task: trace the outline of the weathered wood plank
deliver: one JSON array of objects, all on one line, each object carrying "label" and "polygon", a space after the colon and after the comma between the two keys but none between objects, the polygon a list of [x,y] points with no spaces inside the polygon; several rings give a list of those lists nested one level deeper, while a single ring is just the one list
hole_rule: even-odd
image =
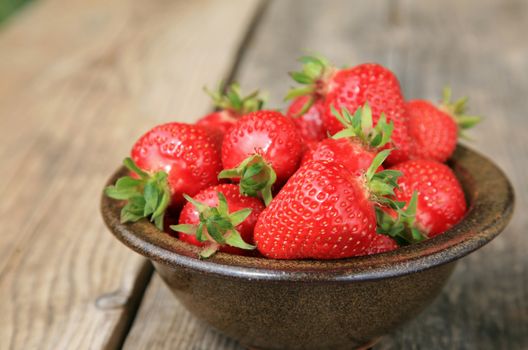
[{"label": "weathered wood plank", "polygon": [[[368,61],[376,61],[388,66],[397,73],[408,98],[426,98],[436,100],[444,84],[451,84],[455,94],[470,93],[472,110],[489,116],[472,134],[476,140],[472,145],[496,160],[509,175],[517,191],[519,209],[528,204],[528,184],[524,179],[528,163],[528,147],[522,138],[528,131],[528,123],[524,117],[524,99],[528,92],[528,48],[524,43],[528,27],[528,4],[520,0],[496,2],[489,0],[423,2],[417,1],[306,1],[272,1],[242,60],[236,79],[245,85],[260,86],[270,91],[271,106],[282,106],[282,96],[291,83],[285,72],[297,68],[296,58],[308,49],[325,54],[338,64],[351,64]],[[491,244],[462,261],[439,299],[417,319],[397,332],[383,339],[376,349],[524,349],[528,343],[528,278],[526,269],[528,265],[526,229],[528,222],[526,215],[516,215],[506,232]],[[235,345],[230,342],[222,344],[214,330],[204,334],[202,326],[181,328],[188,316],[156,276],[148,290],[133,332],[125,345],[127,349],[171,349],[183,344],[184,348],[207,349],[232,349]]]},{"label": "weathered wood plank", "polygon": [[[99,197],[106,178],[128,152],[131,144],[141,132],[155,124],[171,120],[190,120],[210,109],[209,98],[200,90],[204,84],[214,85],[230,71],[240,43],[259,1],[236,0],[227,2],[209,0],[191,1],[78,1],[42,0],[29,7],[0,31],[0,173],[4,174],[0,187],[0,215],[2,222],[0,249],[0,349],[62,349],[113,348],[118,345],[149,274],[145,261],[122,246],[106,231],[98,212]],[[110,297],[96,299],[108,292]]]}]

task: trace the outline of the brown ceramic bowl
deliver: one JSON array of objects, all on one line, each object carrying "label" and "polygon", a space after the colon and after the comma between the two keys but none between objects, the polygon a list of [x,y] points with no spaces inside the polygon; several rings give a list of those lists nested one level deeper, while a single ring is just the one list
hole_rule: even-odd
[{"label": "brown ceramic bowl", "polygon": [[[102,211],[105,222],[115,236],[133,250],[150,259],[161,277],[179,300],[197,317],[248,347],[262,349],[348,349],[368,347],[381,337],[414,317],[437,296],[453,270],[458,259],[485,245],[502,231],[512,215],[514,196],[511,185],[501,170],[486,158],[463,146],[459,146],[450,163],[466,191],[469,210],[464,220],[444,234],[420,243],[382,254],[331,261],[284,261],[253,257],[245,257],[219,253],[208,260],[198,260],[198,248],[173,238],[157,229],[146,220],[131,224],[120,224],[119,214],[122,203],[103,197]],[[120,168],[108,182],[113,183],[125,170]]]}]

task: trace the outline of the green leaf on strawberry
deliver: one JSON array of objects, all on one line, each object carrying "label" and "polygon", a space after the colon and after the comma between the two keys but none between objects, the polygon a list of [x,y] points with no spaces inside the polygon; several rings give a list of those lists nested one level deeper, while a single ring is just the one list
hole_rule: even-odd
[{"label": "green leaf on strawberry", "polygon": [[[378,153],[365,174],[366,182],[371,194],[371,199],[379,204],[376,208],[377,232],[388,236],[392,238],[400,245],[406,245],[422,241],[428,237],[419,230],[415,224],[416,212],[418,197],[418,193],[415,191],[405,210],[405,202],[394,200],[394,191],[398,186],[398,178],[404,174],[400,171],[389,169],[377,172],[376,171],[379,167],[389,155],[392,150],[385,150]],[[395,220],[387,211],[392,210],[397,216]],[[385,207],[384,211],[381,206]]]},{"label": "green leaf on strawberry", "polygon": [[212,98],[215,106],[220,109],[229,111],[237,115],[243,115],[254,111],[261,110],[264,104],[264,99],[260,96],[260,92],[257,90],[243,97],[239,83],[233,83],[224,90],[221,86],[217,91],[211,91],[204,87],[205,92]]},{"label": "green leaf on strawberry", "polygon": [[299,116],[307,112],[317,99],[317,95],[321,95],[319,88],[319,82],[325,80],[333,73],[334,69],[325,58],[317,56],[302,56],[299,60],[303,65],[301,71],[288,72],[294,81],[304,86],[290,89],[284,99],[285,101],[294,99],[303,96],[311,96],[296,115]]},{"label": "green leaf on strawberry", "polygon": [[200,258],[207,258],[214,254],[221,246],[226,244],[230,246],[253,251],[256,247],[245,242],[236,227],[247,219],[253,210],[248,208],[242,209],[229,214],[227,199],[223,193],[217,192],[218,198],[218,202],[217,206],[209,206],[194,199],[188,195],[184,195],[185,199],[194,205],[199,214],[199,222],[197,225],[193,224],[182,224],[169,226],[172,230],[186,234],[195,236],[198,241],[206,243],[203,249],[200,253]]},{"label": "green leaf on strawberry", "polygon": [[167,179],[167,173],[160,171],[150,174],[140,169],[131,158],[125,158],[123,163],[127,169],[138,176],[140,178],[134,178],[130,176],[125,176],[117,180],[115,185],[109,186],[105,189],[105,193],[108,197],[119,200],[124,200],[128,201],[121,211],[121,222],[135,222],[143,218],[149,218],[161,230],[163,230],[163,220],[165,211],[170,202],[171,195]]},{"label": "green leaf on strawberry", "polygon": [[398,177],[402,175],[401,172],[393,170],[384,170],[376,172],[390,154],[391,150],[383,150],[376,155],[366,172],[365,175],[366,182],[371,194],[372,199],[376,202],[383,203],[390,201],[389,196],[394,196],[394,189],[398,187],[397,182]]},{"label": "green leaf on strawberry", "polygon": [[356,137],[366,144],[375,148],[379,148],[384,146],[391,141],[391,136],[394,129],[394,124],[391,120],[388,124],[384,113],[381,113],[379,120],[374,127],[373,122],[372,111],[368,102],[356,110],[353,115],[350,112],[347,108],[343,107],[340,114],[333,105],[331,107],[332,113],[343,126],[345,128],[333,135],[332,138],[337,139],[347,137]]},{"label": "green leaf on strawberry", "polygon": [[469,99],[467,96],[460,98],[453,102],[451,100],[452,96],[452,92],[449,87],[445,87],[443,91],[443,96],[442,103],[440,109],[452,116],[459,128],[459,136],[466,138],[468,137],[464,134],[464,130],[471,128],[478,124],[483,118],[479,116],[467,114],[468,105],[467,103]]},{"label": "green leaf on strawberry", "polygon": [[240,178],[240,190],[242,194],[253,197],[261,196],[266,206],[268,206],[272,199],[272,187],[276,180],[276,174],[271,165],[267,163],[261,155],[256,154],[245,159],[237,168],[222,170],[218,176],[219,179],[234,178]]},{"label": "green leaf on strawberry", "polygon": [[418,198],[418,192],[414,191],[413,195],[406,208],[404,210],[405,202],[397,202],[389,203],[389,207],[394,210],[397,215],[396,218],[392,216],[385,210],[379,207],[376,207],[376,214],[378,227],[377,232],[388,236],[392,238],[401,246],[407,245],[423,241],[428,238],[427,235],[419,230],[416,225],[416,214]]}]

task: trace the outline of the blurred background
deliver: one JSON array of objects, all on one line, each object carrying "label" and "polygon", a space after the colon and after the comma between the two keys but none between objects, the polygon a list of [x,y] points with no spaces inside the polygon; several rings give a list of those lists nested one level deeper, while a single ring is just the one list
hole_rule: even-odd
[{"label": "blurred background", "polygon": [[25,4],[32,0],[2,0],[0,3],[0,23],[4,22],[5,21]]},{"label": "blurred background", "polygon": [[399,78],[406,97],[439,100],[443,86],[451,86],[455,97],[469,95],[470,112],[486,117],[470,134],[474,141],[465,143],[491,158],[503,169],[515,186],[517,212],[507,230],[492,243],[461,261],[441,296],[421,316],[397,332],[384,338],[374,349],[528,349],[528,259],[527,216],[522,213],[528,202],[528,142],[527,98],[528,94],[528,0],[447,0],[443,1],[249,0],[142,1],[126,0],[0,0],[0,174],[0,215],[2,219],[0,245],[0,349],[76,349],[95,348],[160,349],[240,349],[239,345],[194,319],[173,298],[143,259],[124,248],[107,232],[98,214],[99,196],[106,179],[120,163],[138,136],[153,125],[168,121],[194,121],[212,108],[202,86],[214,87],[222,80],[237,80],[245,91],[257,88],[268,92],[270,107],[284,107],[283,96],[292,83],[286,72],[298,69],[297,58],[306,53],[320,53],[339,66],[375,61],[389,67]]}]

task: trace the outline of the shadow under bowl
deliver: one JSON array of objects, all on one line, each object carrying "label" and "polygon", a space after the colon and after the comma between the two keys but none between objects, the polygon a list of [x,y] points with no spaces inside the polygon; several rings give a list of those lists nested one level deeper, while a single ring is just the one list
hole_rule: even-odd
[{"label": "shadow under bowl", "polygon": [[[413,318],[437,296],[453,270],[458,259],[483,246],[499,234],[509,221],[513,211],[514,193],[510,183],[501,170],[488,159],[460,144],[449,163],[463,186],[468,203],[468,212],[461,222],[443,234],[422,242],[386,253],[331,261],[299,260],[276,260],[219,253],[207,260],[197,259],[199,248],[178,240],[159,230],[146,220],[130,224],[120,224],[120,213],[123,203],[103,196],[101,206],[103,217],[110,231],[128,247],[151,260],[160,276],[174,294],[192,314],[248,347],[262,349],[348,349],[368,347],[381,337]],[[121,167],[109,180],[107,184],[112,184],[127,171]]]}]

